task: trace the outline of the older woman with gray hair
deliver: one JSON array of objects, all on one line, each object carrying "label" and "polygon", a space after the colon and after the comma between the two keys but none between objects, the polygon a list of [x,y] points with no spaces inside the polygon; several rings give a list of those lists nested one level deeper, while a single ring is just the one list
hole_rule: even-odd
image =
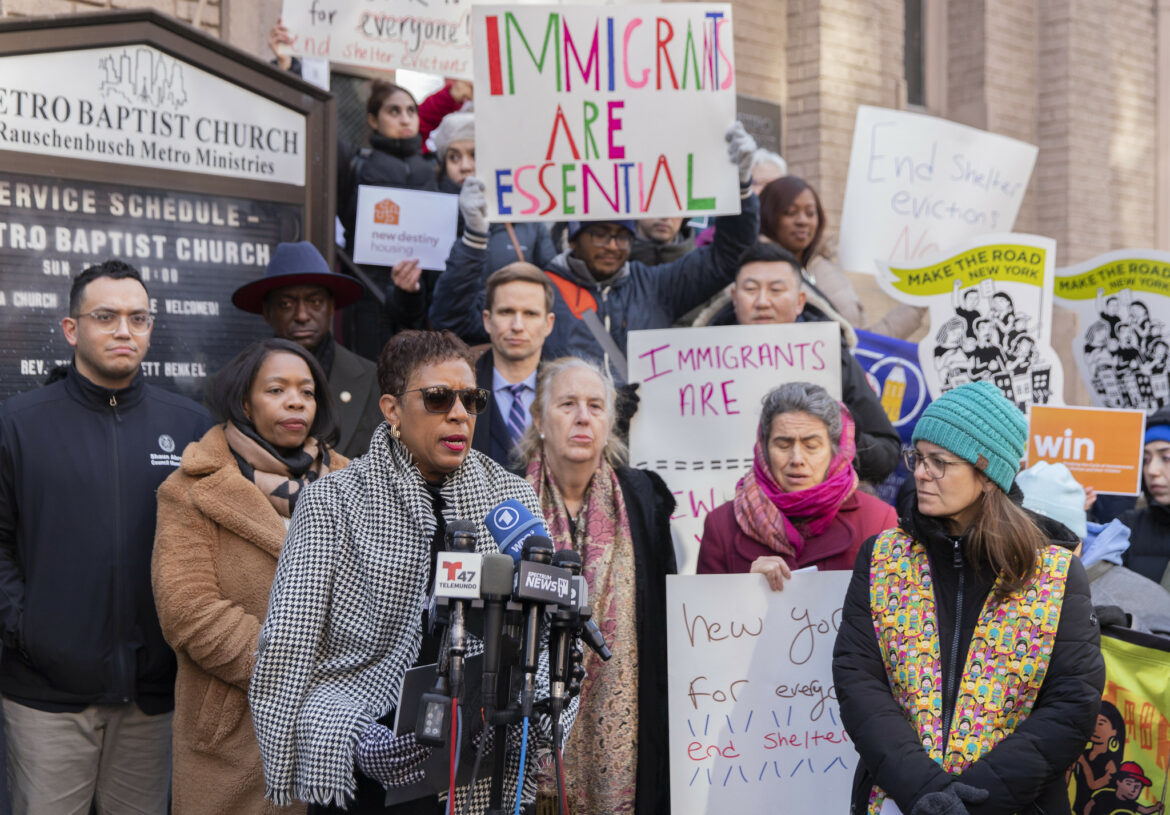
[{"label": "older woman with gray hair", "polygon": [[783,384],[764,396],[752,468],[737,484],[734,499],[713,510],[706,518],[697,565],[698,573],[764,573],[773,589],[779,590],[795,569],[815,567],[821,570],[851,569],[863,540],[898,524],[895,510],[875,497],[857,490],[858,477],[854,469],[854,424],[848,409],[820,386],[801,382]]},{"label": "older woman with gray hair", "polygon": [[594,364],[568,356],[542,365],[531,412],[532,423],[519,448],[527,463],[526,477],[535,489],[556,549],[572,549],[581,556],[595,619],[614,654],[608,663],[587,652],[584,682],[574,729],[564,748],[565,786],[571,813],[669,813],[667,726],[665,575],[677,570],[668,520],[676,505],[668,486],[655,473],[623,466],[625,447],[612,432],[616,415],[614,385]]}]

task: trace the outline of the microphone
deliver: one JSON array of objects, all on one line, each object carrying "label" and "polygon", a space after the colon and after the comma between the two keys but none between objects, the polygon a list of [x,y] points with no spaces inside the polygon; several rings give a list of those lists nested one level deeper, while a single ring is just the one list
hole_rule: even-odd
[{"label": "microphone", "polygon": [[519,563],[522,558],[523,546],[526,540],[533,535],[548,536],[543,519],[535,516],[517,499],[506,499],[491,510],[483,520],[501,552],[511,556],[514,562]]},{"label": "microphone", "polygon": [[436,602],[441,599],[449,605],[450,611],[434,687],[422,697],[416,727],[416,738],[422,743],[444,745],[448,723],[447,718],[450,699],[463,696],[464,673],[467,642],[467,608],[470,601],[479,597],[482,577],[482,555],[475,552],[476,526],[472,521],[454,520],[448,524],[445,533],[446,550],[437,554],[433,595]]},{"label": "microphone", "polygon": [[585,598],[583,594],[587,589],[584,579],[579,575],[583,564],[580,555],[572,550],[558,550],[553,557],[553,565],[567,570],[571,576],[571,592],[569,604],[564,608],[559,608],[553,615],[550,634],[550,665],[549,669],[550,691],[549,711],[554,727],[559,725],[561,715],[568,697],[567,687],[572,656],[571,652],[576,632],[580,624],[579,612]]},{"label": "microphone", "polygon": [[522,602],[524,626],[522,653],[523,684],[521,692],[521,711],[523,716],[530,716],[535,698],[535,681],[539,652],[539,641],[542,608],[547,605],[568,606],[572,587],[571,574],[565,569],[552,565],[554,550],[551,540],[544,535],[530,535],[523,544],[523,554],[517,579],[515,597]]},{"label": "microphone", "polygon": [[506,605],[512,593],[516,565],[509,556],[501,553],[483,555],[483,569],[480,595],[483,602],[483,642],[484,646],[483,655],[482,696],[485,713],[493,712],[496,705],[497,685],[501,659],[503,628]]}]

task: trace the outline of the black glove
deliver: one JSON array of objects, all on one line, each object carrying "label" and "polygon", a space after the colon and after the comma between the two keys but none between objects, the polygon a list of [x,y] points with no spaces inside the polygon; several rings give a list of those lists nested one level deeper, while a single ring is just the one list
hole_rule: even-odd
[{"label": "black glove", "polygon": [[628,441],[630,422],[637,411],[640,403],[640,398],[637,392],[640,383],[628,383],[617,388],[617,398],[615,407],[616,415],[614,430],[617,435],[623,442]]},{"label": "black glove", "polygon": [[417,744],[413,731],[398,737],[384,725],[374,722],[360,735],[354,750],[356,764],[364,774],[380,783],[387,789],[409,786],[421,782],[425,775],[422,765],[431,754],[433,748]]},{"label": "black glove", "polygon": [[954,782],[944,790],[926,794],[919,799],[911,811],[910,815],[967,815],[968,811],[965,804],[969,803],[976,804],[986,801],[990,794],[987,790],[970,786],[959,782]]}]

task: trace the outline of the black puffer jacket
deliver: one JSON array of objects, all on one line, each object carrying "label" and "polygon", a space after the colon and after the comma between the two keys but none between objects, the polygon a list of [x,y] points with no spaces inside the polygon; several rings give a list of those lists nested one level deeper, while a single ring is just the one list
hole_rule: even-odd
[{"label": "black puffer jacket", "polygon": [[[1120,521],[1131,529],[1130,547],[1123,555],[1123,565],[1155,582],[1161,583],[1170,561],[1170,506],[1155,503],[1143,479],[1142,489],[1147,501],[1147,507],[1127,511],[1120,516]],[[1147,429],[1160,425],[1170,425],[1170,405],[1160,409],[1147,418]]]},{"label": "black puffer jacket", "polygon": [[[1015,813],[1066,815],[1071,811],[1064,776],[1093,731],[1105,677],[1099,646],[1099,630],[1092,606],[1087,577],[1078,559],[1073,560],[1069,571],[1056,641],[1046,677],[1029,717],[995,747],[956,778],[963,783],[990,791],[988,802],[967,806],[971,815],[1008,815]],[[855,776],[851,813],[864,813],[874,783],[891,795],[904,813],[910,813],[921,796],[945,789],[954,779],[929,757],[916,732],[893,697],[874,631],[869,605],[871,538],[861,548],[845,601],[842,622],[835,645],[833,671],[842,720],[862,759]],[[967,563],[961,542],[947,536],[938,521],[918,514],[915,494],[910,490],[900,508],[900,526],[927,546],[934,586],[942,655],[944,711],[953,707],[957,677],[949,654],[956,635],[964,663],[977,620],[994,582],[989,566]],[[1057,545],[1074,546],[1077,537],[1061,524],[1034,515],[1030,516]],[[962,596],[960,629],[956,632],[956,600]],[[958,593],[961,574],[964,591]]]}]

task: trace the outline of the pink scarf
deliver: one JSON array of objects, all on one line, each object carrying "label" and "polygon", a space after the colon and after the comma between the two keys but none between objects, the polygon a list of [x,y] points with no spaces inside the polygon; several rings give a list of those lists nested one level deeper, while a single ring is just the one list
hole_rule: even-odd
[{"label": "pink scarf", "polygon": [[854,492],[859,479],[852,466],[855,450],[854,423],[847,408],[841,404],[842,433],[837,452],[830,462],[824,482],[805,490],[787,493],[774,480],[763,448],[758,440],[755,445],[753,468],[737,484],[734,500],[734,512],[737,523],[744,533],[782,555],[796,559],[801,554],[806,538],[823,534],[831,524],[844,501]]}]

